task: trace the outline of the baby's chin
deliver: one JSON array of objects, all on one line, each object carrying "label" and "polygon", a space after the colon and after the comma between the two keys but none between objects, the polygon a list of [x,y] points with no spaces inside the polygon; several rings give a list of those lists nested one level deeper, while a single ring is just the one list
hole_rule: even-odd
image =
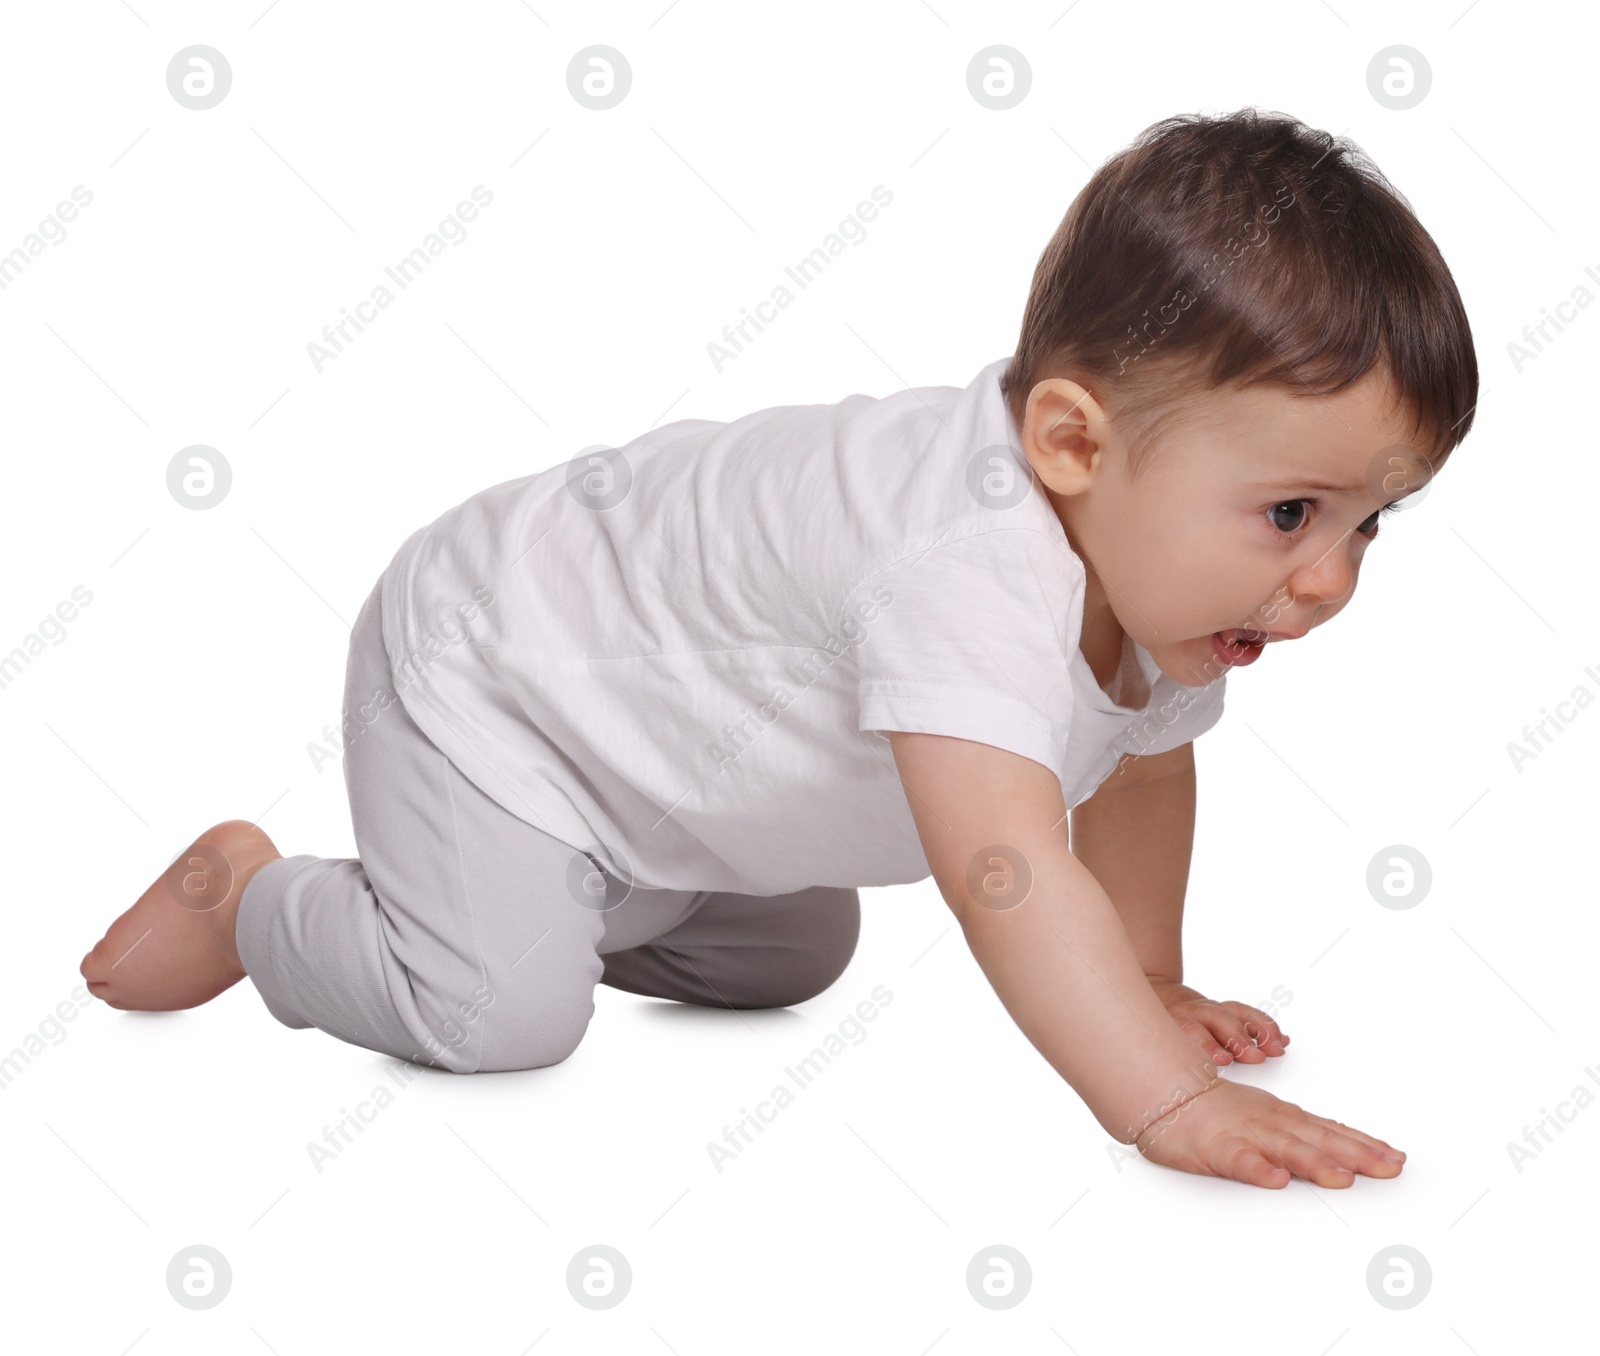
[{"label": "baby's chin", "polygon": [[1219,662],[1213,651],[1210,633],[1171,644],[1155,644],[1145,646],[1164,675],[1181,686],[1194,687],[1208,686],[1221,678],[1230,670]]}]

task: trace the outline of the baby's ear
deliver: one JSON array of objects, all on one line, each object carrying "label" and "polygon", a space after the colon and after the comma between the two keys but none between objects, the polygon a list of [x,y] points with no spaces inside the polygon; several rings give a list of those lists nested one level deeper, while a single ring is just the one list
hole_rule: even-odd
[{"label": "baby's ear", "polygon": [[1087,389],[1068,378],[1053,378],[1036,385],[1030,393],[1022,429],[1023,452],[1035,473],[1050,490],[1061,495],[1076,495],[1086,490],[1102,467],[1109,437],[1109,424],[1099,404]]}]

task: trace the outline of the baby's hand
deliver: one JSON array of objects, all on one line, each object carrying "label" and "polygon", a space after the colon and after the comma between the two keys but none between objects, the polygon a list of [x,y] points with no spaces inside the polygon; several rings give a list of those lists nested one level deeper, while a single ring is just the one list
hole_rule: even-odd
[{"label": "baby's hand", "polygon": [[1180,1026],[1217,1065],[1224,1065],[1234,1061],[1249,1063],[1262,1062],[1269,1055],[1282,1056],[1289,1041],[1274,1020],[1258,1009],[1240,1002],[1216,1002],[1208,999],[1192,988],[1174,981],[1152,980],[1152,988]]},{"label": "baby's hand", "polygon": [[1400,1174],[1405,1155],[1381,1140],[1309,1112],[1262,1090],[1218,1077],[1216,1083],[1143,1130],[1135,1142],[1141,1153],[1151,1161],[1191,1173],[1224,1177],[1271,1189],[1282,1189],[1293,1174],[1322,1187],[1345,1188],[1353,1184],[1355,1172],[1384,1179]]}]

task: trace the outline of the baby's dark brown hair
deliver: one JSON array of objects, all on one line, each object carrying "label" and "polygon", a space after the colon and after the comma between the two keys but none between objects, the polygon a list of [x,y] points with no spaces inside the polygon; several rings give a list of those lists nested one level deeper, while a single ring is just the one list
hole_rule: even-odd
[{"label": "baby's dark brown hair", "polygon": [[1449,269],[1407,202],[1357,146],[1281,114],[1247,109],[1222,116],[1178,115],[1153,125],[1099,168],[1076,196],[1036,266],[1015,352],[1000,387],[1020,431],[1031,387],[1048,377],[1069,376],[1090,390],[1129,443],[1132,474],[1138,474],[1156,434],[1192,394],[1268,382],[1302,396],[1333,394],[1378,366],[1391,379],[1399,408],[1414,411],[1413,438],[1422,433],[1434,470],[1469,431],[1478,395],[1477,363],[1466,313]]}]

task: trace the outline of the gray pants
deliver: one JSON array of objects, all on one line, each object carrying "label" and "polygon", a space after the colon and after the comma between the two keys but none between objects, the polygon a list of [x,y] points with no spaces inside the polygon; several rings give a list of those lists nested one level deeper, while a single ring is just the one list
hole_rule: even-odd
[{"label": "gray pants", "polygon": [[581,851],[512,815],[471,783],[415,725],[397,698],[381,631],[381,578],[353,627],[346,679],[347,746],[343,762],[359,859],[290,856],[268,863],[251,879],[240,901],[236,938],[241,961],[272,1015],[291,1028],[316,1027],[351,1044],[460,1073],[529,1069],[561,1062],[577,1047],[593,1015],[595,984],[699,1005],[734,1008],[782,1007],[811,998],[835,982],[854,953],[859,931],[859,896],[855,889],[816,887],[778,896],[628,888]]}]

